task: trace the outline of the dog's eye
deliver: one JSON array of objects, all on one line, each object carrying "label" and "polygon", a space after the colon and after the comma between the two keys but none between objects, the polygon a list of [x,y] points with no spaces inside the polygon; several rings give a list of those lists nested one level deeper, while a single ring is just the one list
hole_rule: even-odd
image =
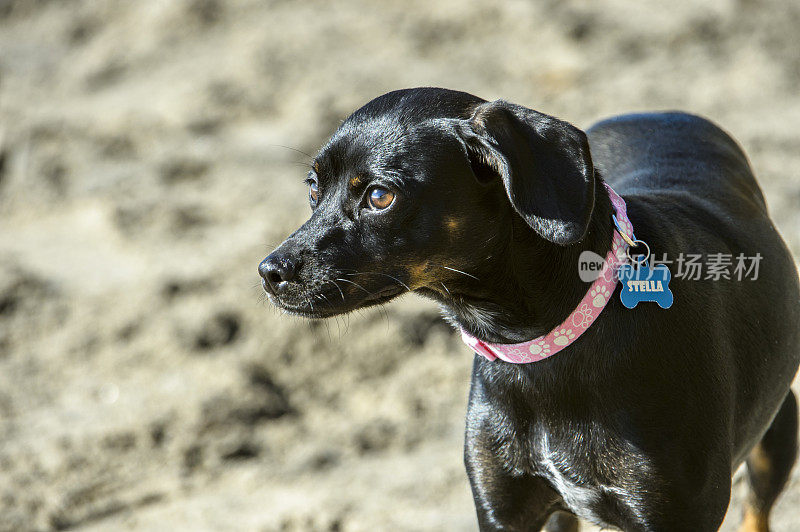
[{"label": "dog's eye", "polygon": [[391,205],[395,197],[394,193],[382,187],[374,187],[369,191],[368,201],[369,205],[372,209],[379,210],[386,209]]},{"label": "dog's eye", "polygon": [[318,198],[318,184],[313,181],[308,181],[309,189],[309,202],[312,208],[317,206]]}]

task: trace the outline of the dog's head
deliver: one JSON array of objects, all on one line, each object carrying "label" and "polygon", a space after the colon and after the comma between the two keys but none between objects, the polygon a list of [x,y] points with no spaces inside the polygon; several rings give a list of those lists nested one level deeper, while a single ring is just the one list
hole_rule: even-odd
[{"label": "dog's head", "polygon": [[375,99],[348,117],[317,155],[307,179],[312,214],[310,219],[259,264],[263,285],[274,304],[287,311],[313,318],[327,317],[384,302],[404,292],[415,290],[444,299],[470,289],[484,275],[493,275],[489,254],[504,252],[513,236],[512,225],[519,224],[546,244],[563,246],[576,242],[584,236],[593,206],[594,175],[585,134],[564,121],[503,101],[488,102],[462,92],[430,88],[395,91]]}]

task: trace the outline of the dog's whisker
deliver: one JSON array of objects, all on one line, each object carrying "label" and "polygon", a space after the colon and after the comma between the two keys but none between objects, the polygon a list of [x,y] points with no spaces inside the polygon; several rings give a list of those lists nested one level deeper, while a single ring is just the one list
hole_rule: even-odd
[{"label": "dog's whisker", "polygon": [[338,315],[334,315],[332,320],[329,320],[334,322],[336,326],[336,334],[337,340],[341,341],[342,337],[342,329],[340,321]]},{"label": "dog's whisker", "polygon": [[[341,341],[341,329],[338,322],[338,316],[334,316],[336,324],[337,324],[337,331],[338,335],[337,339]],[[326,319],[322,321],[324,321],[329,339],[329,340],[332,338],[329,324],[329,320]],[[329,300],[325,296],[326,302],[327,300],[330,306],[330,304]]]},{"label": "dog's whisker", "polygon": [[332,339],[329,325],[328,320],[322,320],[325,326],[327,335],[330,342],[331,338]]},{"label": "dog's whisker", "polygon": [[379,275],[387,277],[395,281],[405,288],[408,292],[412,290],[407,285],[397,278],[391,275],[380,272],[376,272],[368,271],[369,272],[345,273],[345,275],[351,275],[351,276],[355,275],[366,274]]},{"label": "dog's whisker", "polygon": [[449,296],[450,295],[452,298],[452,295],[450,291],[442,281],[440,281],[440,283],[444,289],[445,289]]},{"label": "dog's whisker", "polygon": [[373,295],[372,293],[365,288],[359,284],[349,280],[340,278],[338,278],[335,280],[346,282],[355,285],[369,295]]},{"label": "dog's whisker", "polygon": [[293,151],[303,155],[313,160],[313,156],[299,149],[289,146],[278,144],[273,144],[273,146],[278,147],[279,147]]},{"label": "dog's whisker", "polygon": [[329,283],[334,285],[339,292],[341,296],[343,303],[346,299],[342,290],[336,282],[337,280],[341,280],[342,279],[338,279],[334,280],[332,279],[327,279],[324,283]]},{"label": "dog's whisker", "polygon": [[337,281],[331,281],[340,293],[343,303],[346,299],[342,290],[336,282]]},{"label": "dog's whisker", "polygon": [[448,270],[461,274],[476,280],[479,281],[481,280],[477,277],[473,275],[468,273],[448,266],[442,265],[440,264],[441,267]]},{"label": "dog's whisker", "polygon": [[379,309],[382,311],[385,318],[386,324],[386,329],[388,335],[388,333],[390,328],[388,311],[386,308],[385,303],[384,305],[383,303],[379,305]]}]

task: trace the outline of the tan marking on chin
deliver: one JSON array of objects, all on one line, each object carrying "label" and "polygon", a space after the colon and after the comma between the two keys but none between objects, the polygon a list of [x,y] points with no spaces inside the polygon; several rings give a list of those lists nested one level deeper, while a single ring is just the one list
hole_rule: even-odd
[{"label": "tan marking on chin", "polygon": [[751,507],[748,507],[745,512],[741,527],[739,528],[739,532],[769,532],[769,516]]},{"label": "tan marking on chin", "polygon": [[422,262],[408,267],[409,279],[409,287],[413,290],[425,286],[434,282],[435,280],[430,272],[430,266],[428,261],[424,261]]},{"label": "tan marking on chin", "polygon": [[319,173],[319,163],[315,162],[313,165],[313,168],[316,173]]}]

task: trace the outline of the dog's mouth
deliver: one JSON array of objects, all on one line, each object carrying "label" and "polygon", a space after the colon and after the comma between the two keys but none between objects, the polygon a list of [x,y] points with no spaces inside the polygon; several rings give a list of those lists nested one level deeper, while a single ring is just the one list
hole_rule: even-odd
[{"label": "dog's mouth", "polygon": [[386,302],[407,291],[405,287],[395,286],[387,286],[367,296],[364,302],[372,304],[380,304]]},{"label": "dog's mouth", "polygon": [[331,281],[321,283],[325,289],[292,295],[274,295],[267,292],[270,301],[278,308],[288,313],[310,319],[322,319],[348,313],[357,310],[385,303],[408,291],[407,287],[395,284],[369,290],[361,285],[352,285],[356,290],[352,290],[351,285],[346,287]]}]

